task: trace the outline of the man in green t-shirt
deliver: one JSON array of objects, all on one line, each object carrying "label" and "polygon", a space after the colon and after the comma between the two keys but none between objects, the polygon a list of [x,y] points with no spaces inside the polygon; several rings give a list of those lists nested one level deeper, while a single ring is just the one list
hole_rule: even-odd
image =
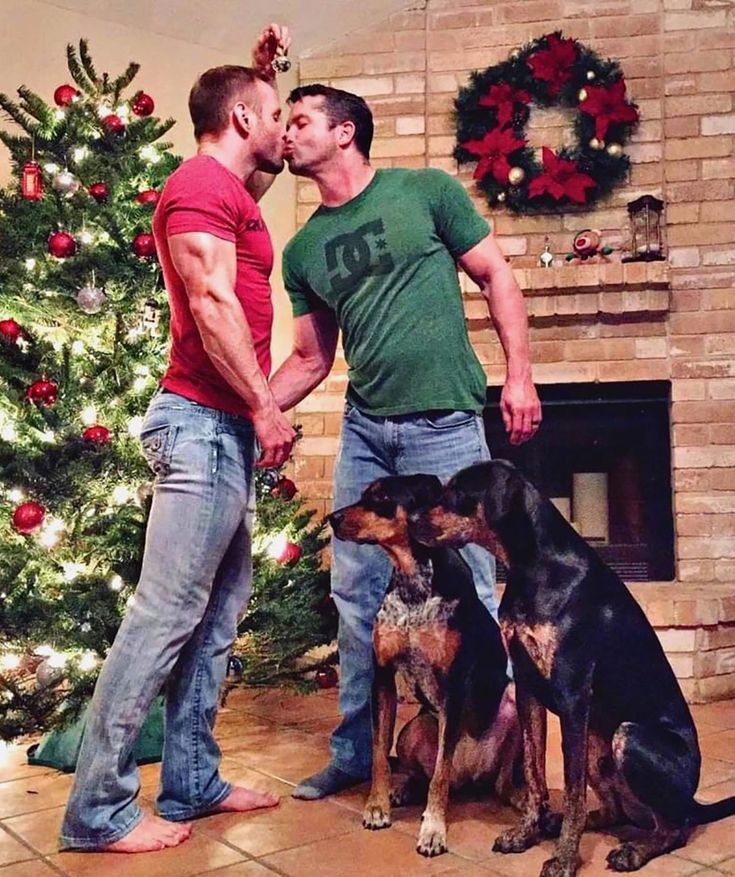
[{"label": "man in green t-shirt", "polygon": [[[294,350],[271,380],[271,391],[284,411],[300,401],[325,378],[334,362],[338,333],[341,329],[349,381],[334,483],[335,508],[355,502],[368,484],[380,477],[425,471],[446,479],[459,469],[489,458],[481,414],[486,398],[486,377],[467,336],[457,264],[482,288],[508,364],[501,400],[502,417],[513,444],[531,439],[541,420],[540,404],[531,377],[526,310],[522,295],[484,219],[478,215],[461,184],[440,170],[373,169],[368,162],[373,132],[372,115],[362,97],[317,84],[293,90],[284,154],[292,173],[315,180],[323,203],[283,251],[283,274],[295,317]],[[308,799],[321,798],[369,778],[371,766],[372,625],[390,578],[389,560],[379,547],[335,541],[332,558],[332,593],[339,612],[340,692],[341,723],[331,738],[332,760],[323,770],[301,782],[293,796]],[[471,566],[479,596],[495,615],[494,559],[477,545],[462,550]]]}]

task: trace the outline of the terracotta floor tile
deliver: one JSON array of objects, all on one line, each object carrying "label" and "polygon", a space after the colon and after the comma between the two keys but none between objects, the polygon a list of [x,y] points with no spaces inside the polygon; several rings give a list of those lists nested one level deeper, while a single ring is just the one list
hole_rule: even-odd
[{"label": "terracotta floor tile", "polygon": [[360,824],[357,816],[328,802],[308,802],[298,801],[289,797],[281,801],[279,807],[247,814],[224,814],[208,817],[202,824],[202,830],[212,837],[224,841],[254,857],[261,857],[273,853],[354,831]]},{"label": "terracotta floor tile", "polygon": [[58,872],[40,860],[35,860],[11,865],[4,867],[0,867],[0,877],[58,877]]},{"label": "terracotta floor tile", "polygon": [[34,852],[22,843],[21,843],[0,827],[0,865],[6,865],[34,858]]},{"label": "terracotta floor tile", "polygon": [[686,846],[676,851],[676,856],[705,865],[720,867],[717,863],[735,857],[735,816],[709,825],[699,827],[695,829]]},{"label": "terracotta floor tile", "polygon": [[338,707],[336,698],[328,692],[318,692],[308,695],[302,695],[278,689],[274,689],[257,693],[253,696],[242,695],[237,699],[238,692],[234,692],[227,700],[228,707],[241,709],[249,714],[270,719],[282,724],[297,724],[301,722],[329,716],[338,717]]},{"label": "terracotta floor tile", "polygon": [[324,767],[329,758],[329,750],[327,740],[292,729],[286,729],[275,735],[257,751],[249,748],[230,749],[229,754],[247,766],[285,781],[295,784],[305,777]]},{"label": "terracotta floor tile", "polygon": [[242,861],[244,857],[240,853],[202,833],[196,831],[189,840],[177,847],[148,854],[127,855],[123,854],[65,852],[49,857],[49,861],[71,877],[154,877],[189,877]]},{"label": "terracotta floor tile", "polygon": [[276,778],[245,766],[235,759],[228,759],[228,764],[223,770],[222,775],[225,780],[236,785],[240,785],[259,792],[270,792],[283,798],[290,796],[293,789],[293,785],[282,781]]},{"label": "terracotta floor tile", "polygon": [[727,729],[735,729],[735,699],[708,704],[692,705],[691,710],[697,724],[699,725],[700,720],[708,725],[712,725],[724,730]]},{"label": "terracotta floor tile", "polygon": [[27,752],[30,742],[22,745],[13,745],[0,741],[0,783],[10,780],[26,778],[55,773],[53,769],[46,767],[28,765]]},{"label": "terracotta floor tile", "polygon": [[65,807],[61,806],[47,810],[22,815],[3,820],[3,824],[37,851],[42,854],[49,855],[57,852],[57,840]]},{"label": "terracotta floor tile", "polygon": [[72,775],[54,773],[10,781],[0,785],[0,813],[5,818],[16,815],[52,808],[65,803],[72,783]]},{"label": "terracotta floor tile", "polygon": [[257,862],[253,861],[247,861],[206,873],[206,877],[272,877],[277,873]]},{"label": "terracotta floor tile", "polygon": [[[723,862],[718,863],[717,867],[717,871],[722,874],[735,874],[735,858],[729,859]],[[697,872],[697,877],[700,877],[706,873],[704,872]]]},{"label": "terracotta floor tile", "polygon": [[716,784],[735,778],[735,763],[725,761],[708,756],[703,757],[699,788],[703,789]]},{"label": "terracotta floor tile", "polygon": [[735,777],[729,779],[719,783],[699,789],[696,794],[696,799],[703,803],[711,803],[735,795]]},{"label": "terracotta floor tile", "polygon": [[712,757],[735,764],[735,730],[731,729],[708,735],[700,739],[700,747],[704,757]]},{"label": "terracotta floor tile", "polygon": [[338,837],[330,838],[266,857],[265,863],[292,877],[388,877],[430,877],[464,867],[467,863],[449,853],[429,860],[416,853],[414,839],[399,832],[388,830],[376,832],[368,832],[360,829]]}]

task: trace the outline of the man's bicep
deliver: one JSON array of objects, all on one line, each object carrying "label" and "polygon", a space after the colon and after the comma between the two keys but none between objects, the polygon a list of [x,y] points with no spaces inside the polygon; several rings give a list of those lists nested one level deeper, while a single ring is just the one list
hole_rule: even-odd
[{"label": "man's bicep", "polygon": [[212,287],[213,283],[227,283],[234,288],[236,269],[236,251],[235,244],[204,232],[188,232],[168,236],[169,250],[174,266],[184,283],[190,295],[202,294]]},{"label": "man's bicep", "polygon": [[505,265],[505,258],[493,235],[489,234],[459,258],[458,263],[462,269],[478,286],[483,287],[496,271]]},{"label": "man's bicep", "polygon": [[312,359],[317,359],[330,366],[334,359],[339,331],[336,317],[333,311],[325,308],[296,317],[294,321],[294,347],[301,356]]}]

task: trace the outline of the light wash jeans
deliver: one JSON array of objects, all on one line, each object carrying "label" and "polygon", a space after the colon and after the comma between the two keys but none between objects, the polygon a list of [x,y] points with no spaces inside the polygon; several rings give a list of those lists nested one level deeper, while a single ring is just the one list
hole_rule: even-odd
[{"label": "light wash jeans", "polygon": [[[343,419],[340,448],[335,467],[334,506],[338,508],[356,502],[367,485],[379,477],[418,473],[435,474],[444,482],[461,468],[490,459],[481,416],[466,411],[441,411],[392,417],[370,417],[348,402]],[[391,574],[391,567],[386,553],[378,546],[360,545],[335,539],[332,543],[332,595],[339,613],[340,707],[342,721],[331,737],[332,758],[337,767],[353,776],[370,776],[372,757],[371,692],[373,673],[372,631],[374,619],[384,597]],[[481,547],[470,544],[461,553],[472,569],[478,594],[491,613],[497,618],[497,603],[495,595],[495,558]]]},{"label": "light wash jeans", "polygon": [[213,736],[219,694],[239,616],[248,601],[251,584],[251,536],[254,507],[253,481],[254,433],[249,420],[197,404],[175,394],[158,392],[150,404],[140,436],[144,451],[156,478],[142,569],[137,590],[104,664],[90,706],[75,779],[59,837],[62,848],[90,849],[122,839],[144,816],[136,800],[141,785],[131,750],[152,702],[165,684],[165,736],[157,810],[164,818],[178,822],[199,815],[222,801],[232,789],[219,775],[220,750]]}]

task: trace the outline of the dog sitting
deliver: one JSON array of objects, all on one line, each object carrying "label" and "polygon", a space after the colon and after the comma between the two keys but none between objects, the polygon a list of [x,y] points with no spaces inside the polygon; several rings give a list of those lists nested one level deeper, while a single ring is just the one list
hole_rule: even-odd
[{"label": "dog sitting", "polygon": [[[693,799],[699,782],[701,759],[696,730],[688,707],[655,632],[622,581],[513,465],[500,460],[463,469],[450,480],[435,507],[413,513],[410,530],[424,544],[459,547],[475,541],[499,556],[508,568],[507,584],[499,610],[501,628],[513,662],[519,716],[523,734],[527,800],[520,824],[497,838],[494,849],[503,853],[520,852],[539,842],[548,809],[548,793],[544,771],[546,708],[560,716],[565,784],[563,823],[554,857],[543,864],[542,877],[573,877],[577,870],[580,837],[585,827],[598,828],[629,822],[651,829],[643,841],[623,843],[608,854],[608,866],[615,871],[635,871],[652,858],[685,845],[692,827],[735,814],[735,796],[704,806]],[[598,796],[602,807],[587,816],[585,799],[587,780]]]},{"label": "dog sitting", "polygon": [[[391,825],[391,806],[412,802],[429,792],[417,843],[418,853],[433,857],[446,851],[446,812],[449,789],[474,781],[494,785],[499,797],[508,802],[512,796],[514,774],[520,776],[520,735],[512,687],[507,676],[507,658],[498,625],[477,596],[470,568],[456,550],[444,548],[427,548],[419,545],[409,536],[408,515],[436,501],[442,488],[439,479],[432,475],[392,476],[371,483],[358,502],[328,516],[337,539],[379,545],[388,553],[394,568],[390,584],[374,625],[373,744],[372,787],[363,813],[363,826],[375,830]],[[423,706],[421,712],[404,727],[397,742],[397,770],[392,778],[389,755],[393,743],[397,700],[395,674],[400,669],[409,680]]]}]

